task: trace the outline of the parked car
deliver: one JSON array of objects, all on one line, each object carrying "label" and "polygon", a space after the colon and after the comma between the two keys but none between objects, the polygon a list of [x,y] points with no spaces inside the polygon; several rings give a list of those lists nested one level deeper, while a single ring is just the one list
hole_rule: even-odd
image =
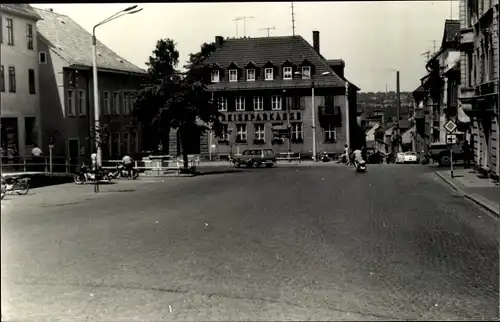
[{"label": "parked car", "polygon": [[405,161],[405,153],[403,152],[398,152],[396,155],[395,163],[398,164],[403,164]]},{"label": "parked car", "polygon": [[[432,160],[436,162],[441,166],[449,165],[451,161],[450,156],[450,147],[446,144],[431,144],[429,150],[429,155]],[[453,156],[453,161],[457,161],[464,160],[464,153],[462,149],[457,143],[452,146]]]},{"label": "parked car", "polygon": [[416,152],[405,152],[404,155],[404,163],[418,163],[418,157]]},{"label": "parked car", "polygon": [[264,164],[269,168],[274,166],[277,160],[274,153],[273,149],[249,149],[244,151],[240,156],[233,157],[232,162],[237,169],[242,165],[249,167],[253,167],[257,168]]}]

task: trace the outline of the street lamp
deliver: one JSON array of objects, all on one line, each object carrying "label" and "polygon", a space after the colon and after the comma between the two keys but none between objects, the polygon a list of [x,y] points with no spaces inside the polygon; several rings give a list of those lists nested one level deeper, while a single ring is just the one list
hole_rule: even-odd
[{"label": "street lamp", "polygon": [[[298,71],[293,74],[297,75],[301,75],[304,79],[312,80],[311,95],[311,104],[312,126],[313,152],[313,156],[312,158],[314,163],[316,160],[316,129],[315,108],[315,95],[314,80],[311,79],[310,75],[306,75]],[[332,73],[328,71],[320,74],[320,76],[324,76],[331,75]]]},{"label": "street lamp", "polygon": [[98,88],[97,60],[97,56],[96,39],[95,32],[96,28],[106,23],[123,16],[130,14],[134,14],[143,10],[142,8],[136,9],[138,5],[134,5],[118,12],[97,24],[93,27],[92,40],[93,62],[93,80],[94,102],[94,108],[95,130],[95,140],[97,156],[97,167],[101,167],[102,163],[102,153],[100,143],[100,135],[99,131],[100,123],[99,97]]}]

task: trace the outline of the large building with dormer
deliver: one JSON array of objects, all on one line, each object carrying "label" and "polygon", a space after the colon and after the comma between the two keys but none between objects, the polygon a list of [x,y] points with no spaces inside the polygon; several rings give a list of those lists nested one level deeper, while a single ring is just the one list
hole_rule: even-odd
[{"label": "large building with dormer", "polygon": [[[224,131],[223,137],[217,137],[212,133],[202,134],[201,145],[190,147],[189,154],[199,154],[216,158],[238,154],[249,148],[271,148],[277,153],[290,151],[311,157],[313,149],[313,131],[316,131],[316,149],[318,153],[325,150],[331,153],[341,153],[346,142],[346,108],[349,108],[351,129],[356,125],[356,95],[359,88],[349,83],[348,97],[346,97],[346,80],[344,76],[344,60],[327,60],[320,53],[319,31],[313,31],[313,47],[302,36],[226,39],[218,36],[214,39],[218,48],[206,61],[212,68],[212,84],[208,87],[219,104]],[[174,137],[170,140],[170,154],[174,156],[180,147]],[[316,123],[313,129],[313,107]],[[281,134],[289,132],[289,137]]]}]

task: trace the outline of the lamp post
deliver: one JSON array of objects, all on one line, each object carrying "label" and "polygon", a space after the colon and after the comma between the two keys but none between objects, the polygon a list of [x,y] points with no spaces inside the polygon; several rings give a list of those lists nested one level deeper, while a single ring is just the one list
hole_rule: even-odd
[{"label": "lamp post", "polygon": [[[317,153],[316,148],[317,144],[316,139],[316,126],[315,105],[315,84],[310,75],[305,75],[300,72],[296,72],[293,74],[300,75],[305,79],[312,80],[311,88],[311,106],[312,126],[312,130],[313,150],[313,154],[312,158],[313,162],[315,162]],[[324,72],[320,74],[320,76],[325,76],[333,74],[330,72]]]},{"label": "lamp post", "polygon": [[93,79],[94,109],[95,131],[95,139],[97,158],[97,167],[100,168],[102,164],[102,154],[100,140],[100,116],[99,101],[98,84],[97,61],[97,43],[95,33],[96,28],[104,24],[113,20],[121,17],[125,15],[137,13],[143,9],[136,9],[138,5],[134,5],[118,12],[97,24],[93,27],[92,40],[93,64]]}]

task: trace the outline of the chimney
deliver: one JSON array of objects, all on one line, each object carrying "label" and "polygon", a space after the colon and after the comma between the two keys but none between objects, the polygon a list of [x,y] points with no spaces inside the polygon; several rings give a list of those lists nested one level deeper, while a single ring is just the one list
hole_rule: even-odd
[{"label": "chimney", "polygon": [[319,31],[313,31],[313,47],[318,54],[320,54],[320,44]]},{"label": "chimney", "polygon": [[224,42],[224,38],[221,36],[216,36],[215,39],[215,43],[217,47],[221,47],[222,46]]}]

